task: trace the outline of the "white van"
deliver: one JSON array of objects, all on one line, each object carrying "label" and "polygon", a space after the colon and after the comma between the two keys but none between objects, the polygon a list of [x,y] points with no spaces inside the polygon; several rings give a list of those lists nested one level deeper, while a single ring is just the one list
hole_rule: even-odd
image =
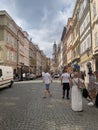
[{"label": "white van", "polygon": [[4,66],[0,65],[0,88],[8,87],[12,87],[13,81],[13,71],[12,67],[6,66]]}]

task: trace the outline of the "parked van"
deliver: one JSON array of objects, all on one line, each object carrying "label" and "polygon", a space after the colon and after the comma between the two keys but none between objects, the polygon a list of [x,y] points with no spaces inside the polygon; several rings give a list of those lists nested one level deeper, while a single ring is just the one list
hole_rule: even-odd
[{"label": "parked van", "polygon": [[0,88],[8,87],[12,87],[13,81],[13,71],[12,67],[6,66],[4,66],[0,65]]}]

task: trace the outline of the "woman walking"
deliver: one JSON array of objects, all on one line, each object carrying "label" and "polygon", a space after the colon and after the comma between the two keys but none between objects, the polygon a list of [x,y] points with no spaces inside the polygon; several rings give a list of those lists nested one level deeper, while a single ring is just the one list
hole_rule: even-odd
[{"label": "woman walking", "polygon": [[90,98],[90,102],[88,104],[89,106],[93,106],[94,104],[94,102],[93,101],[96,95],[96,90],[95,86],[96,78],[95,74],[91,71],[92,72],[88,73],[89,75],[89,79],[88,90]]},{"label": "woman walking", "polygon": [[83,111],[82,99],[82,95],[81,90],[82,89],[78,88],[84,86],[84,82],[80,77],[79,79],[80,75],[78,72],[74,72],[74,76],[73,79],[70,79],[70,84],[72,84],[71,98],[71,107],[73,111],[79,111],[79,112]]}]

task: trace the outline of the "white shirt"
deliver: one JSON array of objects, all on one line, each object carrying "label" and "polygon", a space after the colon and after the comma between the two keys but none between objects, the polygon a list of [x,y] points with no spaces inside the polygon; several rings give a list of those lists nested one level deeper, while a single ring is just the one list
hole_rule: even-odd
[{"label": "white shirt", "polygon": [[62,83],[69,83],[70,74],[66,73],[64,73],[61,75]]},{"label": "white shirt", "polygon": [[45,83],[45,84],[49,84],[51,81],[51,77],[49,73],[47,73],[49,72],[45,73],[43,78]]}]

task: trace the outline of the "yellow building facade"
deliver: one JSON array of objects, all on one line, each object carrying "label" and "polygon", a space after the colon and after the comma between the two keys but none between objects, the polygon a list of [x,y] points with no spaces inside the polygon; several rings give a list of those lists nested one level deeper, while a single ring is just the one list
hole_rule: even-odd
[{"label": "yellow building facade", "polygon": [[[67,64],[64,65],[68,65],[71,61],[71,65],[73,65],[78,64],[80,67],[80,71],[85,71],[87,76],[86,77],[86,82],[88,82],[89,77],[88,75],[89,71],[93,71],[98,70],[98,1],[96,0],[77,0],[75,6],[75,7],[73,11],[72,20],[72,24],[71,31],[69,31],[70,23],[69,18],[68,20],[66,28],[66,32],[63,38],[63,42],[62,47],[63,45],[63,51],[62,52],[64,58],[65,56],[68,62],[62,61]],[[71,34],[72,32],[72,41],[70,40]],[[71,58],[69,54],[69,53],[71,53]],[[90,69],[88,65],[88,64],[90,64]],[[66,49],[64,49],[64,48],[68,48]],[[70,47],[71,45],[71,49]],[[66,56],[65,55],[66,53]]]},{"label": "yellow building facade", "polygon": [[91,16],[91,20],[92,34],[92,46],[93,60],[93,68],[94,70],[98,70],[98,0],[90,0],[90,4]]}]

